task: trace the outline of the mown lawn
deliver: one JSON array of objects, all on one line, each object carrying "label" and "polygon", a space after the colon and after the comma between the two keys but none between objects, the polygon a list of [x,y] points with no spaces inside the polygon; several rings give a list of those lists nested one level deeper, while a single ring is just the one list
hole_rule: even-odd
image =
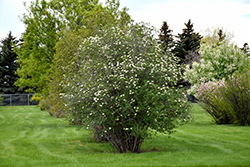
[{"label": "mown lawn", "polygon": [[168,135],[160,134],[150,140],[145,141],[142,147],[143,150],[159,150],[157,151],[146,152],[138,154],[130,153],[121,154],[117,153],[109,143],[95,143],[88,131],[82,129],[79,131],[76,127],[70,126],[66,122],[62,122],[62,120],[51,117],[46,111],[42,111],[36,106],[28,106],[0,107],[0,167],[46,167],[50,166],[61,167],[71,167],[75,166],[79,167],[84,166],[89,167],[108,166],[120,167],[135,166],[233,166],[250,166],[250,127],[243,127],[232,125],[217,125],[212,122],[212,118],[202,110],[198,104],[194,104],[193,111],[195,115],[194,117],[195,121],[178,128],[176,132],[168,139]]}]

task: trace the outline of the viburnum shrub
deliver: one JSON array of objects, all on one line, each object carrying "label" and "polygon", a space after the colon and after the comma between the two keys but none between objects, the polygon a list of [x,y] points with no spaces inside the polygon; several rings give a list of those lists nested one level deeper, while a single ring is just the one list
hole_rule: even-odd
[{"label": "viburnum shrub", "polygon": [[190,110],[191,104],[187,102],[183,89],[175,87],[181,75],[179,66],[177,63],[177,58],[170,54],[164,56],[162,50],[156,39],[154,39],[154,29],[145,24],[140,24],[132,24],[124,30],[110,26],[101,30],[97,36],[86,38],[79,48],[75,59],[72,64],[67,73],[72,75],[65,76],[65,83],[64,87],[66,91],[64,96],[70,109],[70,119],[74,124],[78,124],[88,129],[96,128],[100,130],[103,138],[107,139],[120,153],[128,151],[135,152],[140,152],[140,148],[144,140],[148,137],[157,132],[166,133],[172,133],[177,126],[187,122],[191,119],[191,115]]},{"label": "viburnum shrub", "polygon": [[212,115],[216,123],[221,124],[225,124],[234,123],[245,126],[250,124],[250,74],[248,70],[244,70],[242,73],[236,72],[234,76],[230,77],[227,81],[223,81],[203,83],[198,86],[198,91],[196,95],[202,105],[210,115]]}]

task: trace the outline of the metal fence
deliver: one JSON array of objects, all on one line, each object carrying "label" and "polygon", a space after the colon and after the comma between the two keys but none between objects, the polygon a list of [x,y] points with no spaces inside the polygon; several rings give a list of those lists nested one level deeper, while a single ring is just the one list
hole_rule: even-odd
[{"label": "metal fence", "polygon": [[31,105],[35,105],[39,104],[35,101],[31,101],[31,99],[34,94],[0,94],[0,97],[3,98],[2,103],[0,99],[0,103],[1,102],[0,106],[14,106]]}]

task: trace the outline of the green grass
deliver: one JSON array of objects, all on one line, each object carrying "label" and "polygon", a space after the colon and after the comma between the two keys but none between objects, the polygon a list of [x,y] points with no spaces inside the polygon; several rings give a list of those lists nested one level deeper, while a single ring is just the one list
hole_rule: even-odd
[{"label": "green grass", "polygon": [[193,111],[195,114],[195,121],[187,124],[177,129],[177,132],[173,134],[171,138],[163,134],[159,134],[151,140],[146,140],[143,144],[142,149],[149,150],[155,149],[159,151],[138,154],[130,153],[121,154],[117,153],[109,143],[95,143],[88,131],[81,129],[80,131],[75,127],[69,125],[61,120],[49,116],[47,112],[39,110],[38,106],[31,106],[0,107],[0,167],[38,167],[42,166],[46,167],[50,166],[61,167],[88,166],[86,167],[111,166],[117,167],[138,166],[250,166],[250,127],[243,127],[232,125],[217,125],[212,122],[212,118],[202,110],[198,104],[194,104]]}]

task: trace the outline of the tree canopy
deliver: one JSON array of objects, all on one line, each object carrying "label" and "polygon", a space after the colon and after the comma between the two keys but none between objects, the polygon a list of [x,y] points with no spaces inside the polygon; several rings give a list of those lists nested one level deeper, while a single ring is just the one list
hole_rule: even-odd
[{"label": "tree canopy", "polygon": [[243,71],[244,67],[248,67],[249,65],[249,61],[246,53],[239,48],[233,44],[229,45],[226,42],[216,46],[203,44],[200,50],[201,58],[200,62],[193,62],[191,70],[187,64],[186,69],[184,75],[189,81],[192,85],[191,90],[190,88],[190,93],[195,94],[197,91],[197,85],[198,85],[203,82],[205,83],[210,81],[219,80],[225,80],[229,77],[233,75],[235,71]]},{"label": "tree canopy", "polygon": [[233,33],[228,31],[222,27],[214,27],[210,28],[206,28],[202,33],[204,34],[204,36],[201,40],[202,45],[203,44],[210,45],[216,45],[220,43],[221,42],[231,43],[234,36],[234,34]]},{"label": "tree canopy", "polygon": [[51,80],[51,69],[53,65],[54,56],[56,52],[55,46],[62,36],[63,32],[70,29],[73,30],[84,30],[88,35],[93,34],[100,29],[99,25],[108,24],[116,20],[121,20],[119,25],[126,25],[130,18],[126,11],[128,10],[125,8],[120,11],[117,6],[120,4],[115,1],[107,1],[107,6],[103,7],[97,0],[61,0],[63,1],[53,0],[48,1],[42,0],[36,0],[35,2],[31,2],[31,4],[28,8],[28,14],[24,14],[22,20],[26,27],[26,29],[22,36],[23,42],[21,46],[18,50],[18,57],[21,68],[16,71],[20,77],[17,83],[20,87],[26,86],[30,87],[29,91],[34,92],[40,92],[48,95],[48,85]]},{"label": "tree canopy", "polygon": [[60,93],[66,91],[60,86],[64,81],[63,75],[67,75],[65,68],[72,66],[72,62],[75,58],[75,53],[77,49],[84,39],[90,36],[94,36],[101,31],[107,25],[111,24],[118,27],[122,29],[126,28],[131,21],[130,17],[127,13],[127,8],[119,9],[119,2],[113,1],[107,1],[107,6],[104,7],[98,4],[93,11],[86,13],[85,18],[82,22],[85,25],[81,28],[68,28],[61,31],[61,35],[55,47],[55,51],[54,58],[52,62],[53,66],[51,67],[51,71],[49,75],[50,81],[48,84],[48,96],[46,100],[47,108],[51,115],[56,116],[61,116],[66,114],[64,102],[60,97]]}]

